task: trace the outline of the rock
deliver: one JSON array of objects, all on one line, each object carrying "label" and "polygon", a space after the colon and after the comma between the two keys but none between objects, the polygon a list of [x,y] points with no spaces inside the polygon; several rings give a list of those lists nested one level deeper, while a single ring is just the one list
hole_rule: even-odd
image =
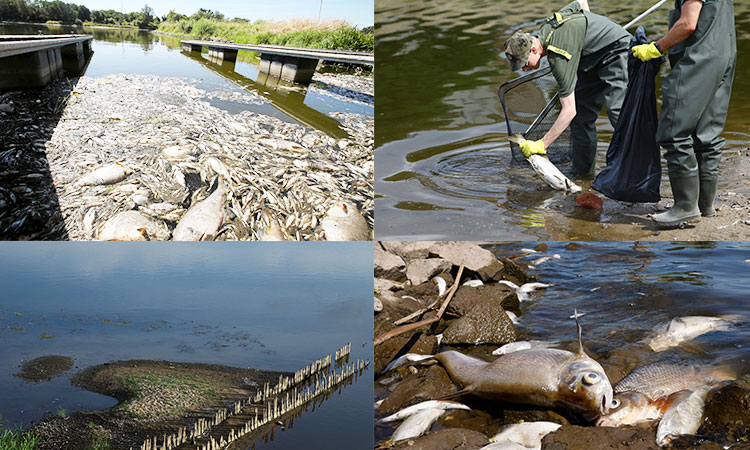
[{"label": "rock", "polygon": [[395,291],[401,289],[402,285],[389,280],[384,279],[380,278],[375,278],[374,283],[374,287],[375,291],[383,292],[388,291]]},{"label": "rock", "polygon": [[485,344],[503,345],[517,340],[517,336],[512,322],[505,312],[502,306],[502,299],[495,298],[475,306],[465,315],[451,322],[443,333],[443,344],[466,344],[470,345]]},{"label": "rock", "polygon": [[4,104],[0,104],[0,112],[11,114],[14,112],[14,108],[13,106],[9,104],[3,103]]},{"label": "rock", "polygon": [[397,385],[391,394],[386,397],[377,412],[384,414],[392,414],[404,408],[424,401],[437,399],[455,392],[455,389],[445,370],[439,366],[429,366],[426,370],[422,369],[415,375],[409,376]]},{"label": "rock", "polygon": [[503,309],[518,310],[520,304],[517,296],[515,292],[506,285],[492,284],[476,287],[462,286],[458,290],[448,306],[447,311],[460,316],[464,316],[477,305],[497,299],[501,299],[500,303]]},{"label": "rock", "polygon": [[629,450],[657,450],[661,448],[656,444],[654,430],[648,430],[632,428],[596,427],[564,426],[556,431],[545,436],[542,441],[542,448],[546,450],[610,450],[627,448]]},{"label": "rock", "polygon": [[514,260],[505,257],[501,257],[500,260],[504,266],[504,271],[505,279],[514,283],[520,286],[531,281],[537,280],[535,279],[537,278],[528,276],[525,270],[519,263]]},{"label": "rock", "polygon": [[704,413],[704,421],[697,433],[702,435],[725,434],[733,440],[750,440],[750,374],[710,393],[707,398]]},{"label": "rock", "polygon": [[430,250],[434,244],[434,242],[426,241],[418,241],[414,242],[410,241],[387,241],[382,243],[383,247],[390,252],[400,256],[405,259],[425,259],[430,255]]},{"label": "rock", "polygon": [[408,280],[414,285],[418,285],[430,280],[436,275],[443,272],[449,271],[453,267],[451,263],[443,259],[437,258],[430,259],[415,259],[408,261],[406,269],[406,275]]},{"label": "rock", "polygon": [[577,206],[590,209],[601,209],[603,205],[603,200],[595,194],[591,193],[583,193],[576,196],[576,202]]},{"label": "rock", "polygon": [[413,439],[409,439],[398,445],[395,449],[424,450],[452,450],[456,449],[469,450],[479,449],[489,443],[489,439],[483,434],[477,431],[459,428],[448,428],[431,432],[425,436]]},{"label": "rock", "polygon": [[456,265],[464,264],[466,269],[477,273],[481,278],[485,282],[490,280],[495,281],[501,280],[504,266],[491,252],[482,248],[477,244],[470,242],[436,242],[430,250],[430,254],[434,254]]},{"label": "rock", "polygon": [[386,251],[376,244],[374,247],[374,277],[397,281],[403,281],[406,279],[405,272],[406,264],[402,258],[392,253]]}]

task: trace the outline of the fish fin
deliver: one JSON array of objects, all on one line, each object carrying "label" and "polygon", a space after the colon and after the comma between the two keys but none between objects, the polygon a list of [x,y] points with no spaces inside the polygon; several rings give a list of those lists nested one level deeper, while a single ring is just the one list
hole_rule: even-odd
[{"label": "fish fin", "polygon": [[586,356],[586,355],[583,348],[582,339],[582,328],[579,321],[579,316],[577,312],[577,308],[574,308],[574,315],[576,323],[577,333],[578,348],[578,352],[579,356]]},{"label": "fish fin", "polygon": [[439,398],[437,399],[440,400],[448,400],[456,398],[465,395],[470,394],[474,392],[474,388],[470,386],[453,393]]},{"label": "fish fin", "polygon": [[508,139],[512,142],[517,144],[520,145],[525,139],[521,133],[515,133],[515,134],[508,137]]}]

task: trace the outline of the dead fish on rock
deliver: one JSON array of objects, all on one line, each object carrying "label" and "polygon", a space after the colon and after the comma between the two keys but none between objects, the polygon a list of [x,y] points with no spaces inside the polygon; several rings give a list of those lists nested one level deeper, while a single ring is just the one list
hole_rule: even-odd
[{"label": "dead fish on rock", "polygon": [[734,371],[725,367],[666,360],[639,367],[632,371],[614,386],[614,399],[610,412],[597,420],[597,426],[612,426],[631,425],[659,419],[679,399],[671,395],[683,391],[696,391],[707,388],[711,389],[736,378]]},{"label": "dead fish on rock", "polygon": [[360,213],[355,205],[347,201],[340,201],[330,208],[321,222],[321,226],[325,234],[326,240],[331,241],[346,241],[369,240],[369,228],[364,218]]},{"label": "dead fish on rock", "polygon": [[173,240],[178,241],[200,241],[213,240],[216,236],[220,227],[223,223],[225,215],[226,197],[227,189],[223,182],[219,181],[217,188],[205,199],[191,206],[174,229]]},{"label": "dead fish on rock", "polygon": [[561,424],[543,421],[527,422],[509,425],[505,427],[498,433],[490,439],[492,443],[479,449],[482,450],[500,450],[517,448],[522,449],[537,450],[541,449],[541,442],[544,436],[560,428]]},{"label": "dead fish on rock", "polygon": [[695,434],[700,426],[705,402],[709,389],[704,388],[693,391],[681,391],[672,395],[672,404],[665,412],[657,428],[656,439],[657,444],[661,446],[667,446],[674,437],[680,435],[684,435]]},{"label": "dead fish on rock", "polygon": [[498,356],[522,350],[527,350],[533,348],[547,348],[554,347],[557,343],[552,342],[537,340],[532,340],[528,341],[519,341],[508,343],[493,351],[492,355]]},{"label": "dead fish on rock", "polygon": [[113,184],[123,180],[133,173],[132,170],[118,163],[114,163],[96,169],[83,177],[80,181],[80,185],[102,185]]},{"label": "dead fish on rock", "polygon": [[676,317],[671,322],[662,325],[658,328],[654,336],[646,341],[653,351],[660,352],[672,347],[678,346],[699,336],[712,331],[725,331],[729,330],[731,325],[743,320],[744,318],[738,315],[727,315],[718,317],[694,316]]},{"label": "dead fish on rock", "polygon": [[434,422],[448,409],[454,409],[471,410],[468,406],[452,401],[431,400],[407,407],[400,411],[379,421],[380,424],[402,419],[406,419],[394,432],[391,439],[394,442],[419,436],[423,434],[430,429]]},{"label": "dead fish on rock", "polygon": [[[580,326],[578,326],[579,352],[575,353],[563,350],[544,348],[536,348],[521,350],[504,355],[492,362],[489,362],[454,351],[441,352],[431,357],[443,366],[452,380],[463,388],[454,395],[472,394],[502,401],[548,407],[566,407],[581,414],[587,419],[592,419],[597,416],[608,412],[612,402],[613,390],[601,365],[584,353],[581,338]],[[429,355],[416,355],[417,358],[430,359]]]},{"label": "dead fish on rock", "polygon": [[[574,183],[563,174],[560,171],[547,157],[537,154],[532,154],[527,159],[533,168],[547,184],[555,189],[573,193],[581,192],[581,188]],[[526,140],[522,135],[517,134],[508,138],[512,141],[519,145]]]},{"label": "dead fish on rock", "polygon": [[552,286],[551,284],[540,283],[538,282],[526,283],[519,287],[519,286],[512,282],[506,280],[502,280],[497,283],[502,284],[508,286],[516,292],[519,302],[523,302],[531,299],[531,293]]},{"label": "dead fish on rock", "polygon": [[169,238],[169,232],[166,226],[137,211],[131,210],[118,213],[107,221],[102,227],[97,236],[98,240],[107,241],[136,241],[159,240],[165,240]]}]

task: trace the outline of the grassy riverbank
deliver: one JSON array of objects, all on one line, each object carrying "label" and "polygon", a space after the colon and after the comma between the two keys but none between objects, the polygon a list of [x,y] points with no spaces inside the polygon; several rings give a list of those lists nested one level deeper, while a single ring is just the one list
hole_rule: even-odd
[{"label": "grassy riverbank", "polygon": [[319,22],[308,20],[294,19],[287,21],[256,21],[251,23],[242,21],[228,21],[203,18],[183,18],[182,20],[162,22],[158,27],[158,31],[195,37],[214,37],[239,43],[277,45],[372,52],[374,48],[374,35],[371,29],[360,30],[342,21],[333,21]]},{"label": "grassy riverbank", "polygon": [[14,431],[7,429],[2,429],[0,426],[0,450],[35,450],[38,439],[32,432]]}]

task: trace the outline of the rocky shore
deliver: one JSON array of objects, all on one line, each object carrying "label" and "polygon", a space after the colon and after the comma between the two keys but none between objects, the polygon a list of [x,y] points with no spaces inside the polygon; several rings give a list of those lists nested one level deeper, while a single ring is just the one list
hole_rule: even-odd
[{"label": "rocky shore", "polygon": [[[375,366],[375,448],[399,448],[440,450],[455,449],[479,449],[489,444],[492,437],[506,426],[526,422],[546,421],[562,425],[559,429],[546,435],[541,443],[541,449],[656,449],[656,426],[599,427],[566,409],[552,409],[493,401],[469,394],[450,399],[471,407],[470,411],[455,409],[447,410],[424,435],[396,442],[392,440],[394,425],[377,421],[406,407],[455,394],[459,389],[441,365],[408,364],[386,372],[385,366],[405,354],[433,355],[441,351],[453,350],[488,361],[496,359],[491,353],[500,346],[529,338],[524,328],[514,326],[514,319],[522,314],[517,290],[498,282],[504,280],[520,286],[535,281],[523,259],[499,257],[476,243],[462,242],[375,242],[375,302],[374,306]],[[673,448],[695,449],[750,448],[750,431],[746,424],[750,422],[750,381],[746,376],[712,391],[708,397],[701,425],[696,435],[678,437],[671,444]],[[601,362],[613,385],[628,371],[611,355],[598,355],[590,351],[588,355]],[[438,321],[438,310],[449,297],[447,307]],[[397,332],[422,320],[424,325]],[[460,280],[455,280],[462,266]]]}]

